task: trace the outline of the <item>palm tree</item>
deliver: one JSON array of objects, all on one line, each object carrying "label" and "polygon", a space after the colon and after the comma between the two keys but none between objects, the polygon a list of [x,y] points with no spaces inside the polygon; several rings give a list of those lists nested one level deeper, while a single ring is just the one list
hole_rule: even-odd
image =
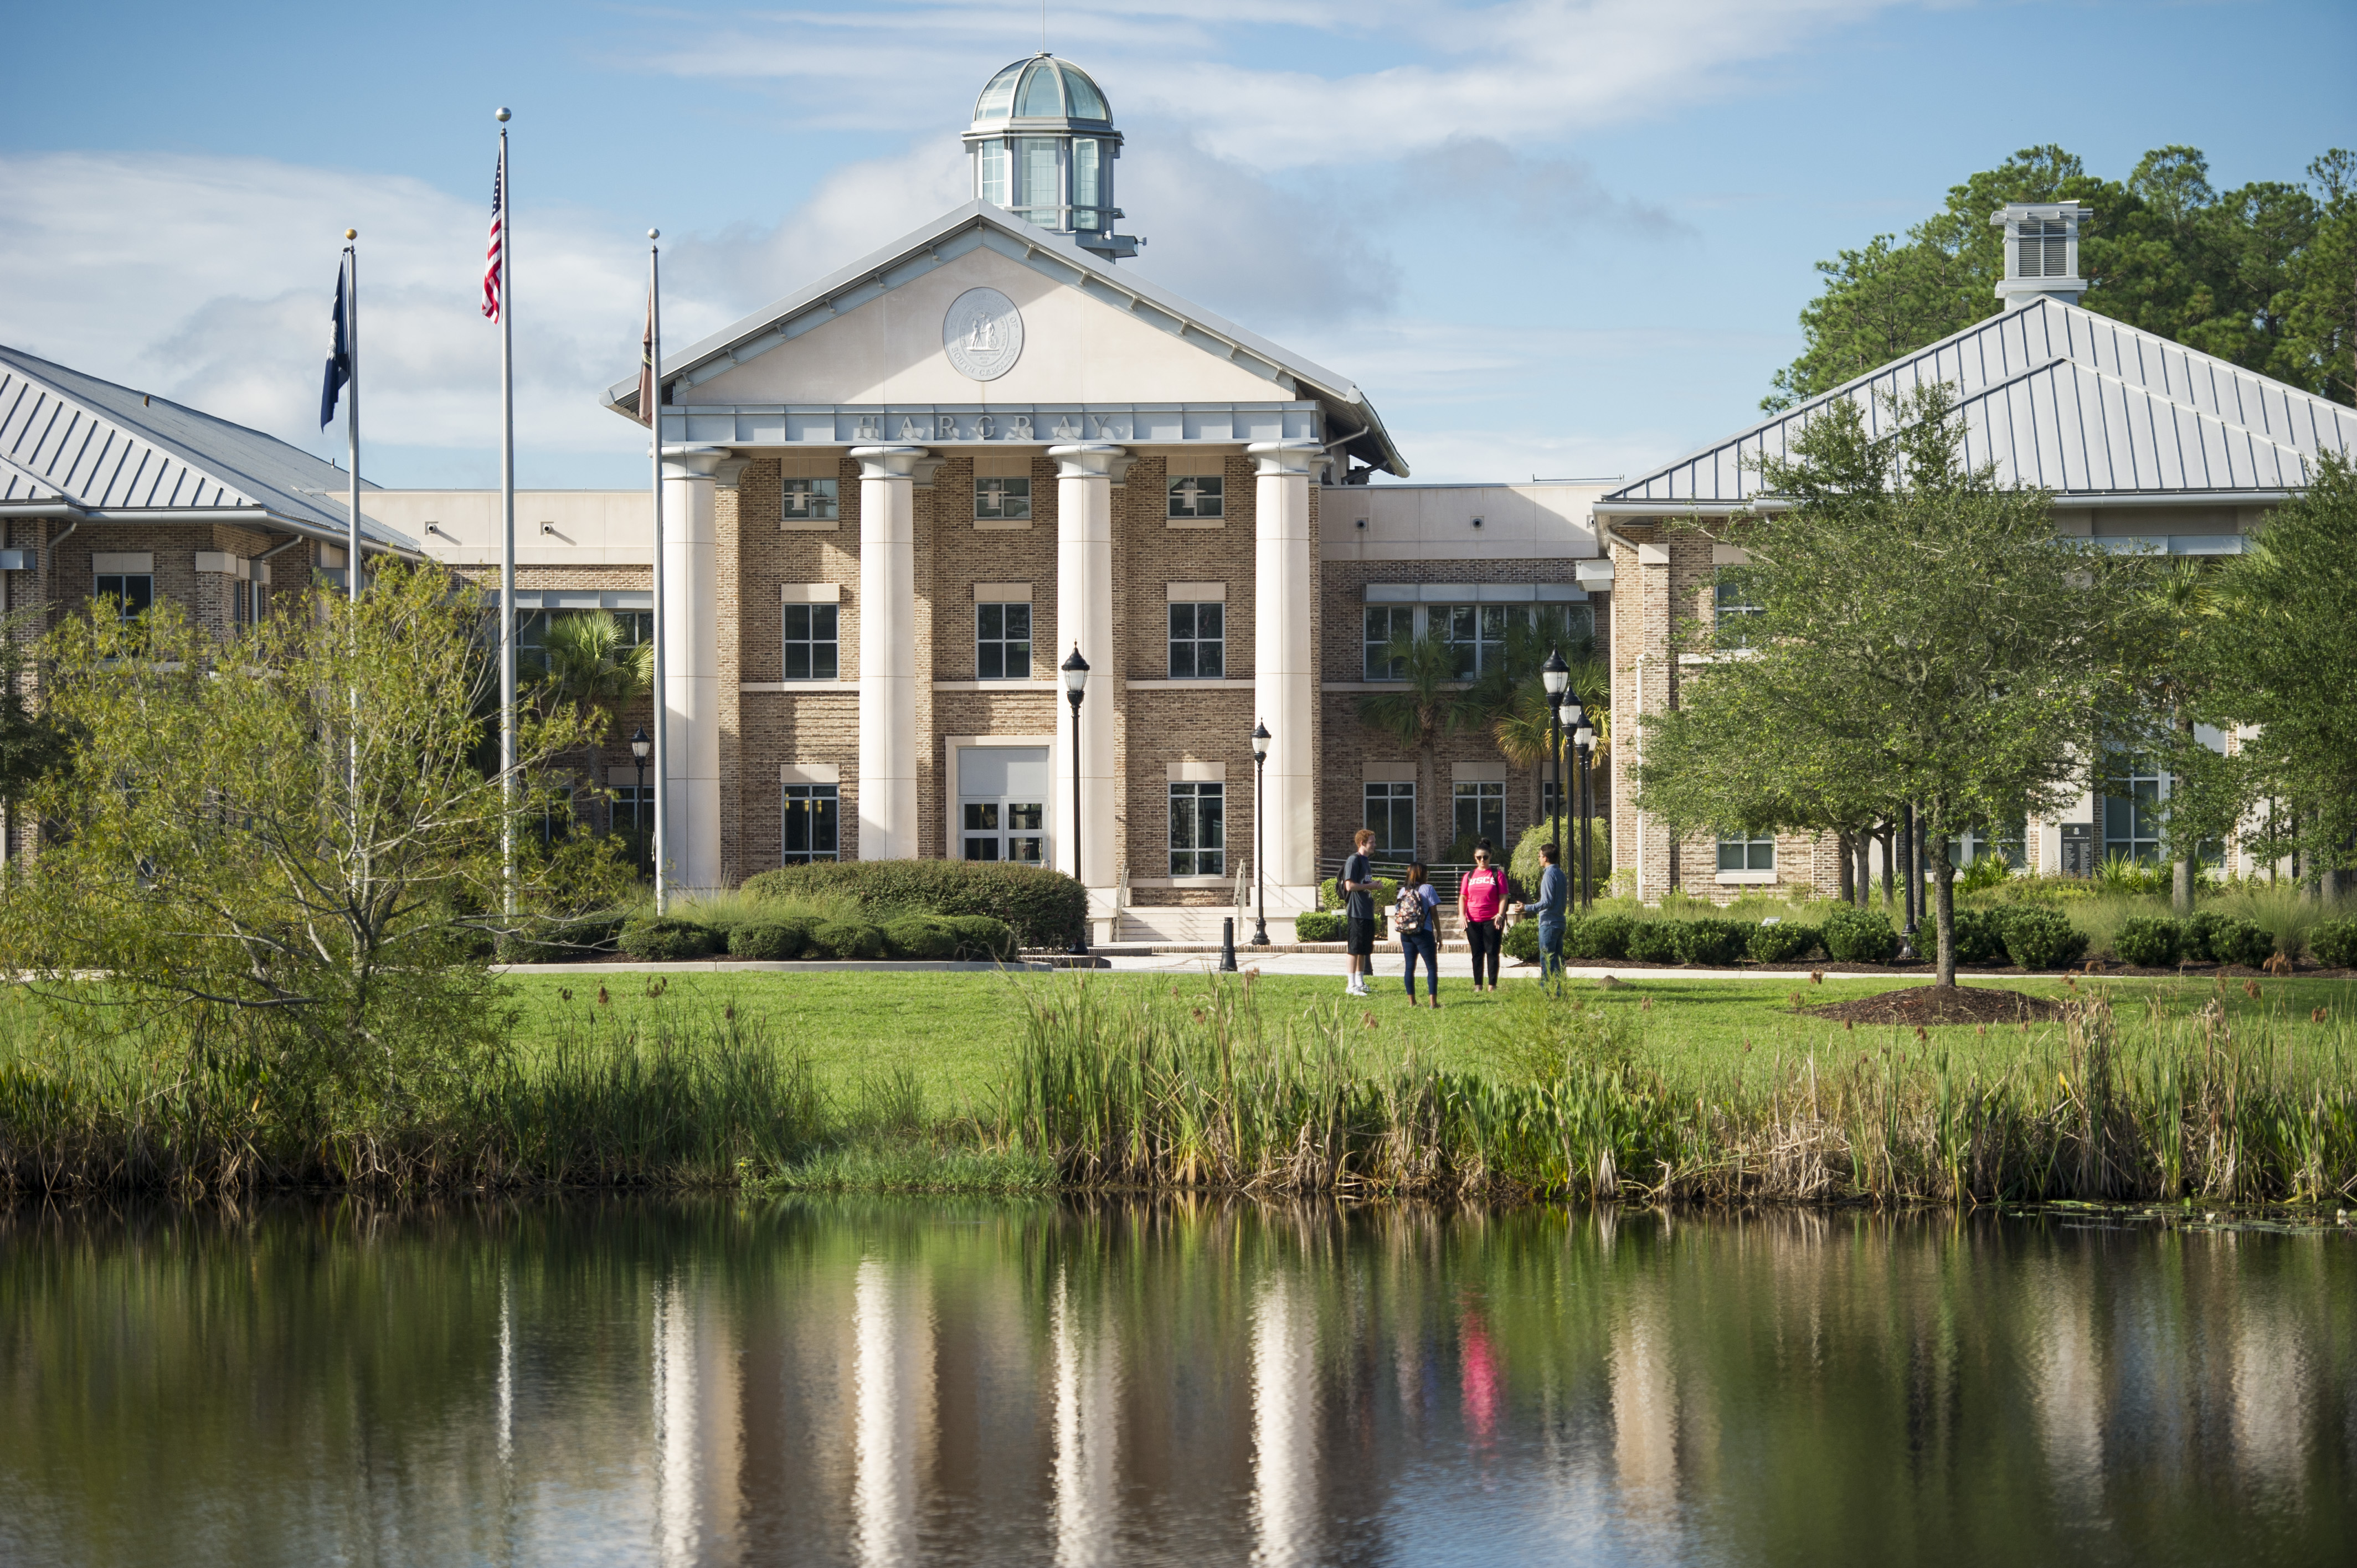
[{"label": "palm tree", "polygon": [[[1534,671],[1493,708],[1491,727],[1501,752],[1512,765],[1544,769],[1547,764],[1551,739],[1550,707],[1542,680]],[[1592,655],[1592,644],[1584,643],[1571,655],[1569,689],[1579,695],[1586,718],[1597,730],[1593,757],[1599,765],[1609,752],[1609,671],[1606,661]],[[1574,761],[1571,731],[1566,730],[1562,736],[1566,762]],[[1557,803],[1557,812],[1567,815],[1567,800]]]},{"label": "palm tree", "polygon": [[[1415,750],[1418,762],[1416,831],[1418,855],[1436,860],[1442,840],[1437,839],[1437,747],[1440,738],[1463,727],[1470,710],[1467,687],[1457,668],[1458,650],[1440,632],[1430,630],[1421,637],[1405,634],[1393,637],[1383,655],[1401,689],[1361,697],[1357,713],[1361,724],[1395,738],[1403,746]],[[1428,854],[1422,845],[1426,840],[1434,846]]]},{"label": "palm tree", "polygon": [[544,713],[569,705],[584,709],[593,720],[594,736],[586,748],[585,766],[595,788],[596,757],[622,706],[651,691],[654,650],[651,643],[630,644],[615,615],[599,609],[552,617],[544,634],[545,670],[532,682],[531,699]]}]

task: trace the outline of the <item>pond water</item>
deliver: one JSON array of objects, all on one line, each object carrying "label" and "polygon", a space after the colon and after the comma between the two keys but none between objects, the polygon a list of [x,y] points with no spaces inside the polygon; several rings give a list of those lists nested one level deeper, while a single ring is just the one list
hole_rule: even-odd
[{"label": "pond water", "polygon": [[2169,1230],[2100,1216],[2002,1220],[1804,1213],[1721,1219],[1537,1209],[1498,1214],[1170,1202],[1090,1207],[904,1201],[565,1201],[434,1208],[283,1203],[245,1209],[0,1210],[0,1562],[33,1563],[2350,1563],[2357,1525],[2357,1243],[2342,1233]]}]

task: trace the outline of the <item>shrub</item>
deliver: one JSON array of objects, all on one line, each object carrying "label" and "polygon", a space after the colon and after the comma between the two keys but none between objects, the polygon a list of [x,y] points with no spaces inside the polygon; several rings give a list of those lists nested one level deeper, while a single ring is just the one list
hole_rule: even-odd
[{"label": "shrub", "polygon": [[1954,889],[1959,894],[1976,892],[1998,886],[2013,875],[2013,868],[2002,856],[1992,854],[1983,854],[1978,856],[1955,877]]},{"label": "shrub", "polygon": [[2264,965],[2276,950],[2276,941],[2272,933],[2250,920],[2228,916],[2212,929],[2209,936],[2208,950],[2210,961],[2256,968]]},{"label": "shrub", "polygon": [[2114,939],[2114,950],[2122,962],[2137,967],[2158,968],[2172,966],[2178,960],[2183,932],[2173,918],[2143,917],[2124,921]]},{"label": "shrub", "polygon": [[2018,906],[2006,911],[2003,926],[2007,950],[2016,964],[2026,970],[2043,970],[2073,965],[2084,955],[2089,940],[2060,910],[2031,906]]},{"label": "shrub", "polygon": [[1526,962],[1538,962],[1541,957],[1537,919],[1526,918],[1516,923],[1507,929],[1501,941],[1501,950],[1504,955]]},{"label": "shrub", "polygon": [[1838,962],[1882,964],[1891,961],[1899,950],[1900,940],[1887,915],[1845,908],[1828,914],[1823,925],[1821,940],[1829,956]]},{"label": "shrub", "polygon": [[567,918],[553,919],[535,927],[528,936],[516,940],[512,956],[514,961],[539,962],[566,961],[617,950],[628,912],[617,910]]},{"label": "shrub", "polygon": [[1820,939],[1817,929],[1803,923],[1779,919],[1772,922],[1763,922],[1751,929],[1747,944],[1749,958],[1764,964],[1776,964],[1795,961],[1804,957],[1816,947]]},{"label": "shrub", "polygon": [[1295,917],[1296,940],[1304,942],[1339,941],[1344,938],[1344,916],[1329,911],[1306,911]]},{"label": "shrub", "polygon": [[1683,962],[1701,967],[1722,968],[1733,965],[1744,956],[1750,934],[1758,928],[1749,923],[1715,918],[1705,918],[1676,923],[1675,937],[1678,956]]},{"label": "shrub", "polygon": [[2201,909],[2180,924],[2179,960],[2189,963],[2227,962],[2216,955],[2212,940],[2220,929],[2230,918],[2213,909]]},{"label": "shrub", "polygon": [[885,953],[894,959],[936,961],[951,959],[957,948],[957,937],[943,917],[928,914],[908,914],[884,923]]},{"label": "shrub", "polygon": [[1633,922],[1626,943],[1628,958],[1636,961],[1668,963],[1680,961],[1678,927],[1685,922],[1665,920]]},{"label": "shrub", "polygon": [[1953,914],[1953,936],[1956,961],[1959,964],[1979,966],[2002,965],[2007,961],[2001,920],[1993,911],[1956,909]]},{"label": "shrub", "polygon": [[[1378,912],[1387,911],[1396,903],[1401,885],[1401,880],[1378,874],[1375,877],[1374,901]],[[1319,911],[1341,912],[1344,907],[1339,886],[1340,877],[1329,877],[1319,884]]]},{"label": "shrub", "polygon": [[2308,948],[2312,957],[2321,965],[2333,968],[2357,967],[2357,918],[2321,922],[2310,929],[2308,939]]},{"label": "shrub", "polygon": [[[1553,820],[1542,819],[1526,827],[1515,842],[1508,860],[1509,875],[1520,897],[1535,898],[1541,871],[1540,846],[1552,841],[1556,827]],[[1605,817],[1587,819],[1591,826],[1595,878],[1600,886],[1611,872],[1609,821]],[[1565,872],[1576,888],[1578,870],[1580,818],[1569,817],[1561,820]]]},{"label": "shrub", "polygon": [[1637,924],[1628,916],[1616,914],[1597,914],[1567,920],[1564,948],[1567,958],[1616,961],[1628,958],[1630,936]]},{"label": "shrub", "polygon": [[964,915],[943,917],[943,922],[956,939],[952,958],[972,961],[1011,961],[1017,957],[1018,946],[1014,929],[1006,922],[988,916]]},{"label": "shrub", "polygon": [[720,949],[720,933],[705,925],[672,916],[631,920],[624,925],[619,939],[622,951],[645,961],[681,961],[710,957]]},{"label": "shrub", "polygon": [[835,894],[852,898],[873,918],[895,914],[985,915],[1012,925],[1025,947],[1067,947],[1083,933],[1086,915],[1085,889],[1071,876],[1044,867],[1017,864],[913,859],[859,862],[819,863],[782,867],[748,879],[742,890],[758,898]]},{"label": "shrub", "polygon": [[886,944],[885,932],[876,925],[860,921],[837,920],[823,922],[813,929],[810,946],[813,957],[845,960],[873,960],[883,956]]},{"label": "shrub", "polygon": [[772,920],[748,920],[735,926],[727,932],[726,950],[734,958],[770,961],[790,961],[801,957],[810,941],[813,923],[805,919],[788,918]]}]

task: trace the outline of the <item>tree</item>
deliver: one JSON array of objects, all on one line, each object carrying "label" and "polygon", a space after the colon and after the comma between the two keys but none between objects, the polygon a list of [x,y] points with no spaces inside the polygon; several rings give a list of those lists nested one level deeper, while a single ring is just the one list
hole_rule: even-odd
[{"label": "tree", "polygon": [[2219,618],[2213,568],[2187,558],[2159,568],[2135,601],[2117,636],[2121,682],[2126,700],[2104,748],[2149,757],[2171,777],[2164,834],[2172,874],[2172,905],[2181,914],[2190,914],[2201,847],[2225,839],[2243,812],[2246,798],[2241,769],[2198,741],[2197,725],[2205,721],[2215,672],[2210,654]]},{"label": "tree", "polygon": [[596,759],[624,704],[648,694],[652,689],[653,644],[630,644],[616,616],[600,610],[561,615],[551,619],[544,639],[544,670],[532,684],[533,701],[545,713],[576,708],[589,728],[584,743],[586,774],[596,788]]},{"label": "tree", "polygon": [[[1967,829],[2059,807],[2078,791],[2112,674],[2111,628],[2141,564],[2056,536],[2048,493],[1996,489],[1990,471],[1964,469],[1951,387],[1934,386],[1889,403],[1894,433],[1878,442],[1864,439],[1854,405],[1835,404],[1828,430],[1769,475],[1770,490],[1813,497],[1786,509],[1763,510],[1711,531],[1749,552],[1759,612],[1740,652],[1709,644],[1715,660],[1682,699],[1684,720],[1649,719],[1639,803],[1692,814],[1661,770],[1656,736],[1673,746],[1681,730],[1718,743],[1807,760],[1803,780],[1911,802],[1927,830],[1935,889],[1939,981],[1954,983],[1953,874],[1946,840]],[[1880,454],[1878,488],[1857,484],[1859,451]],[[1843,483],[1827,485],[1818,457],[1848,467]],[[1755,823],[1781,808],[1754,797]],[[1739,785],[1748,766],[1726,764]]]},{"label": "tree", "polygon": [[2246,839],[2251,847],[2268,860],[2295,853],[2339,884],[2341,874],[2357,866],[2357,473],[2341,456],[2327,453],[2307,491],[2276,510],[2246,553],[2225,562],[2215,589],[2221,610],[2207,639],[2210,703],[2221,722],[2257,727],[2242,749],[2251,793],[2270,797],[2277,806]]},{"label": "tree", "polygon": [[1417,756],[1416,852],[1422,859],[1437,860],[1439,844],[1437,789],[1437,748],[1441,738],[1462,728],[1470,713],[1466,685],[1459,673],[1457,648],[1436,629],[1421,635],[1399,634],[1387,644],[1383,656],[1394,679],[1404,682],[1399,690],[1363,696],[1357,708],[1361,724],[1391,736]]},{"label": "tree", "polygon": [[2357,403],[2357,154],[2336,148],[2309,165],[2309,175],[2319,191],[2319,212],[2313,238],[2290,264],[2288,323],[2292,361],[2298,373],[2287,378],[2316,393],[2343,403]]},{"label": "tree", "polygon": [[68,734],[54,714],[28,701],[26,639],[37,624],[36,612],[24,611],[0,618],[0,804],[12,808],[32,786],[62,763],[69,740]]},{"label": "tree", "polygon": [[[53,831],[40,854],[19,865],[0,912],[0,962],[100,1032],[137,1026],[213,1051],[231,1040],[252,1055],[257,1096],[290,1094],[361,1121],[462,1086],[500,1039],[500,989],[487,964],[491,942],[537,923],[505,916],[501,835],[550,808],[549,763],[580,744],[589,725],[576,708],[520,717],[516,799],[476,766],[481,692],[495,680],[485,618],[471,591],[435,570],[386,565],[359,605],[328,593],[221,643],[167,602],[130,624],[111,616],[67,618],[45,648],[50,704],[73,736],[62,767],[36,783],[27,799]],[[524,910],[568,911],[610,899],[628,876],[606,845],[576,843],[522,858],[512,888]]]}]

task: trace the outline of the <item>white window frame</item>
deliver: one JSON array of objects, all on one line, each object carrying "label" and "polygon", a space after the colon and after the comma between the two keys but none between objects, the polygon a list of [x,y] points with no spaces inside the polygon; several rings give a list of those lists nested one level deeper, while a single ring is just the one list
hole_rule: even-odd
[{"label": "white window frame", "polygon": [[[1760,883],[1773,884],[1778,878],[1776,841],[1773,833],[1756,835],[1740,832],[1734,834],[1718,833],[1716,880],[1722,884]],[[1741,864],[1731,867],[1726,864],[1731,848]],[[1764,846],[1766,864],[1764,867],[1756,864]]]},{"label": "white window frame", "polygon": [[[842,668],[840,605],[833,602],[809,603],[789,602],[781,605],[780,671],[781,683],[793,684],[830,682],[839,680]],[[786,659],[786,649],[798,643],[811,650],[809,670],[799,675],[791,673]],[[819,673],[817,650],[823,647],[832,650],[832,668],[824,673]],[[802,612],[811,632],[798,639],[791,633],[797,612]],[[834,636],[822,639],[816,635],[822,614],[833,627]]]},{"label": "white window frame", "polygon": [[[1209,600],[1170,601],[1166,619],[1168,634],[1166,644],[1168,678],[1174,680],[1225,680],[1225,650],[1226,607],[1223,601]],[[1203,615],[1207,610],[1218,618],[1219,628],[1215,636],[1206,637],[1200,634]],[[1190,648],[1193,669],[1183,674],[1178,668],[1178,650],[1183,645]],[[1206,646],[1214,650],[1218,669],[1208,673],[1201,669],[1202,652]],[[1189,634],[1182,639],[1177,623],[1182,611],[1186,612],[1189,624]]]},{"label": "white window frame", "polygon": [[[840,521],[840,478],[832,477],[787,476],[780,478],[780,526],[790,528],[834,523]],[[799,510],[796,497],[802,498]]]},{"label": "white window frame", "polygon": [[1189,523],[1203,523],[1224,521],[1224,475],[1178,474],[1167,476],[1167,520]]},{"label": "white window frame", "polygon": [[1030,476],[980,475],[974,478],[974,520],[979,523],[1029,522],[1033,518],[1034,499]]},{"label": "white window frame", "polygon": [[[1224,780],[1174,780],[1167,783],[1169,875],[1174,878],[1225,876],[1224,848],[1226,802]],[[1208,847],[1200,843],[1203,829],[1202,805],[1210,801],[1218,801],[1218,843]],[[1182,847],[1180,830],[1183,817],[1192,841]],[[1189,863],[1182,868],[1182,856]]]},{"label": "white window frame", "polygon": [[[1361,784],[1362,819],[1364,824],[1377,832],[1377,840],[1370,857],[1394,863],[1417,859],[1418,809],[1418,785],[1413,780],[1367,780]],[[1394,814],[1399,801],[1407,802],[1407,830],[1404,845],[1384,836],[1395,824]],[[1386,802],[1386,810],[1381,814],[1383,826],[1377,828],[1378,814],[1372,808],[1379,799]]]},{"label": "white window frame", "polygon": [[[975,603],[975,679],[1030,681],[1033,677],[1032,663],[1036,648],[1036,620],[1030,600],[991,599]],[[1020,611],[1025,631],[1020,639],[1007,634],[1006,628],[1009,613]],[[1006,653],[1019,643],[1022,650],[1023,670],[1018,673],[1007,672]],[[986,670],[985,649],[996,648],[1000,656],[999,672],[993,674]],[[995,638],[987,635],[986,621],[991,611],[998,612],[1000,634]]]}]

